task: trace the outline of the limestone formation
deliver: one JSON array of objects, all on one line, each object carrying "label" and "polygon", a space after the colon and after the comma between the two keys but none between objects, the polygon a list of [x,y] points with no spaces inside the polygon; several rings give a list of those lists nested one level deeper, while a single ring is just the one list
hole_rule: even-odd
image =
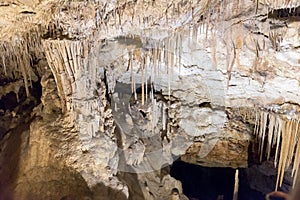
[{"label": "limestone formation", "polygon": [[172,177],[164,170],[179,158],[186,162],[211,167],[248,168],[252,162],[272,161],[278,170],[275,191],[281,186],[287,170],[294,177],[298,176],[300,160],[299,120],[300,102],[300,3],[296,0],[203,0],[199,1],[193,0],[119,0],[115,1],[97,0],[0,0],[0,125],[0,199],[169,199],[174,187],[178,198],[185,199],[180,182]]}]

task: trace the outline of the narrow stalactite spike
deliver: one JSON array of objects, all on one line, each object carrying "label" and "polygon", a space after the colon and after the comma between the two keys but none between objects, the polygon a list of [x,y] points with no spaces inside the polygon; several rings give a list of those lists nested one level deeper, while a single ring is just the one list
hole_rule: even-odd
[{"label": "narrow stalactite spike", "polygon": [[274,131],[273,136],[274,134],[272,141],[272,147],[274,147],[277,142],[277,138],[278,128],[278,123],[277,118],[278,117],[274,116],[274,128],[273,133]]},{"label": "narrow stalactite spike", "polygon": [[178,65],[179,69],[179,75],[180,73],[181,69],[181,65],[182,59],[181,61],[182,57],[182,53],[183,55],[182,51],[183,47],[182,36],[180,32],[179,35],[179,62],[178,60],[179,64],[178,63],[179,67]]},{"label": "narrow stalactite spike", "polygon": [[267,114],[267,112],[263,112],[263,117],[261,118],[263,118],[261,130],[262,130],[261,137],[260,152],[260,161],[262,161],[263,152],[264,148],[265,140],[265,135],[267,127],[268,112]]},{"label": "narrow stalactite spike", "polygon": [[[278,188],[278,186],[279,186],[282,173],[281,174],[282,170],[282,166],[283,162],[282,161],[284,152],[284,148],[286,139],[285,137],[282,137],[282,141],[280,154],[279,159],[277,177],[275,189],[276,192]],[[283,127],[282,130],[282,135],[284,135],[285,131],[286,125],[285,121],[282,122],[285,123],[281,126]]]},{"label": "narrow stalactite spike", "polygon": [[2,55],[2,62],[4,70],[5,77],[6,75],[7,77],[7,71],[5,61],[5,57],[3,53]]},{"label": "narrow stalactite spike", "polygon": [[156,72],[157,68],[158,54],[157,56],[158,52],[157,47],[156,45],[157,45],[155,42],[155,46],[153,50],[153,64],[151,68],[153,69],[151,71],[153,72],[151,76],[152,82],[151,80],[151,84],[154,83],[155,83],[157,71]]},{"label": "narrow stalactite spike", "polygon": [[287,166],[291,166],[290,165],[292,161],[293,156],[295,149],[296,141],[296,137],[298,137],[294,134],[297,134],[296,130],[297,126],[296,121],[294,119],[290,120],[291,122],[291,124],[288,131],[290,132],[290,138],[288,147],[289,149],[288,148],[287,159]]},{"label": "narrow stalactite spike", "polygon": [[163,103],[162,106],[162,118],[163,130],[166,130],[166,116],[165,107]]},{"label": "narrow stalactite spike", "polygon": [[136,102],[137,98],[136,86],[135,73],[133,73],[133,84],[134,94],[134,98]]},{"label": "narrow stalactite spike", "polygon": [[130,72],[131,86],[131,91],[133,95],[134,92],[134,86],[133,71],[133,51],[129,51],[129,62]]},{"label": "narrow stalactite spike", "polygon": [[148,97],[147,93],[148,95],[148,88],[147,81],[148,73],[147,75],[148,71],[147,73],[148,69],[149,61],[150,57],[149,52],[147,52],[145,60],[145,79],[144,77],[145,81],[145,100],[147,103]]},{"label": "narrow stalactite spike", "polygon": [[282,125],[282,121],[280,117],[277,117],[276,121],[277,123],[277,142],[275,154],[274,163],[275,169],[278,165],[278,159],[279,151],[279,147],[281,140]]},{"label": "narrow stalactite spike", "polygon": [[23,62],[21,61],[19,56],[17,56],[17,62],[21,69],[22,74],[25,88],[26,94],[28,98],[30,95],[28,83],[28,79],[26,70]]},{"label": "narrow stalactite spike", "polygon": [[145,56],[146,55],[142,54],[141,63],[141,74],[142,78],[141,76],[142,81],[141,79],[142,85],[142,105],[144,105],[145,97],[145,89],[144,84],[145,80],[143,79],[145,79],[144,75],[145,61]]},{"label": "narrow stalactite spike", "polygon": [[[300,162],[300,138],[298,134],[298,138],[296,150],[294,157],[295,158],[292,172],[292,176],[294,177],[293,184],[293,188],[295,185],[297,177],[298,179],[298,174]],[[297,131],[298,133],[300,132],[299,128],[300,129],[298,125],[298,130]],[[298,123],[299,125],[299,120]]]},{"label": "narrow stalactite spike", "polygon": [[258,111],[256,109],[255,114],[255,123],[254,130],[254,134],[256,138],[256,141],[258,141],[258,132],[259,122],[258,124],[259,120],[259,116],[260,116]]},{"label": "narrow stalactite spike", "polygon": [[283,179],[287,164],[288,156],[289,143],[291,134],[290,129],[291,124],[291,120],[287,120],[289,121],[285,122],[285,127],[283,132],[282,133],[283,138],[285,138],[283,142],[282,143],[281,151],[283,152],[282,155],[283,157],[279,159],[282,160],[278,162],[282,162],[280,182],[280,188],[282,185]]},{"label": "narrow stalactite spike", "polygon": [[300,144],[299,129],[299,120],[297,120],[296,125],[295,131],[296,133],[295,132],[296,138],[295,137],[296,148],[294,158],[294,160],[292,172],[292,176],[294,176],[296,171],[296,170],[299,166],[300,154],[299,156],[300,152],[299,153],[300,149]]},{"label": "narrow stalactite spike", "polygon": [[275,116],[273,114],[269,114],[269,120],[268,133],[267,138],[268,136],[267,148],[266,153],[267,151],[267,160],[269,160],[270,156],[271,148],[272,146],[273,134],[275,123]]}]

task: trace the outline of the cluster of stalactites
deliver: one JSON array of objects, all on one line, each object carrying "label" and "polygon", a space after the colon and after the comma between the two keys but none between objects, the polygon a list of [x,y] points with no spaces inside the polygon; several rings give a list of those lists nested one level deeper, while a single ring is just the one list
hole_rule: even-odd
[{"label": "cluster of stalactites", "polygon": [[279,185],[281,187],[286,169],[292,165],[292,175],[294,178],[294,186],[296,179],[298,173],[300,161],[300,142],[299,138],[300,130],[300,119],[298,115],[294,114],[293,115],[287,114],[281,114],[270,111],[257,109],[255,112],[249,110],[248,114],[245,114],[244,117],[250,119],[250,118],[255,119],[255,124],[254,133],[259,145],[258,149],[260,156],[260,161],[266,153],[267,160],[270,158],[272,149],[275,149],[274,165],[278,168],[278,172],[276,184],[276,191]]},{"label": "cluster of stalactites", "polygon": [[[181,32],[176,32],[170,37],[158,42],[154,41],[145,48],[140,48],[129,50],[127,55],[124,56],[128,59],[128,69],[130,73],[131,87],[132,93],[136,101],[137,99],[137,84],[141,86],[141,106],[148,105],[149,101],[152,104],[150,116],[152,122],[151,127],[153,133],[158,119],[158,112],[161,112],[163,132],[165,130],[167,135],[170,131],[170,126],[167,119],[167,112],[172,94],[171,85],[174,76],[177,76],[180,71],[182,63],[181,59],[183,46]],[[160,107],[154,94],[155,90],[157,91],[158,87],[162,87],[161,82],[163,80],[165,89],[162,89],[168,93],[164,96],[170,101],[162,103]]]},{"label": "cluster of stalactites", "polygon": [[34,73],[32,68],[33,60],[36,56],[36,52],[41,52],[42,50],[40,36],[40,31],[37,27],[33,27],[30,31],[23,33],[13,35],[9,40],[5,40],[0,42],[0,50],[1,54],[0,59],[0,75],[3,76],[9,80],[16,80],[23,78],[25,89],[27,96],[29,96],[29,87],[32,87],[32,82],[36,77]]},{"label": "cluster of stalactites", "polygon": [[265,4],[270,8],[273,9],[277,9],[288,8],[292,9],[297,7],[300,6],[300,2],[297,0],[265,0]]},{"label": "cluster of stalactites", "polygon": [[[156,81],[160,76],[161,71],[165,71],[168,76],[168,95],[171,96],[171,81],[173,74],[174,67],[180,71],[181,64],[182,48],[183,47],[182,40],[182,36],[180,32],[176,33],[173,33],[173,35],[161,41],[156,42],[147,48],[140,48],[128,51],[128,56],[127,54],[129,69],[130,69],[132,86],[131,88],[133,93],[136,99],[136,83],[140,82],[142,86],[141,85],[142,95],[142,104],[143,106],[146,98],[147,98],[148,88],[147,84],[151,84],[152,91],[153,93],[153,86],[156,85]],[[136,75],[133,69],[134,65],[138,65],[141,76],[141,80],[136,80]]]},{"label": "cluster of stalactites", "polygon": [[50,68],[54,76],[57,86],[59,95],[61,100],[63,112],[70,111],[72,107],[70,102],[72,101],[71,96],[75,90],[76,85],[75,84],[75,80],[84,69],[85,67],[89,49],[88,42],[81,41],[59,40],[46,40],[42,42],[47,60]]}]

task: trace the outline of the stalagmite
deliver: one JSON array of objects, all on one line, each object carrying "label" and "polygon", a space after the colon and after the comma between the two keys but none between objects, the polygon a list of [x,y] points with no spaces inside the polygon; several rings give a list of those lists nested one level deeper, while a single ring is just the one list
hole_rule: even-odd
[{"label": "stalagmite", "polygon": [[235,182],[234,187],[233,200],[238,200],[238,196],[239,182],[239,171],[240,170],[236,169],[235,176]]}]

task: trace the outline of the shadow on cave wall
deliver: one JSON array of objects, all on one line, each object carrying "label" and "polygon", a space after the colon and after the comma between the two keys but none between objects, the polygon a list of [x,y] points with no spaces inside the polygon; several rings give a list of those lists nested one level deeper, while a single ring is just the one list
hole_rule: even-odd
[{"label": "shadow on cave wall", "polygon": [[[13,185],[17,177],[18,168],[20,159],[21,147],[22,139],[22,135],[29,134],[29,124],[22,124],[10,131],[10,137],[5,141],[0,141],[0,200],[12,200],[13,198],[12,193],[13,195]],[[5,145],[2,143],[5,142]]]}]

